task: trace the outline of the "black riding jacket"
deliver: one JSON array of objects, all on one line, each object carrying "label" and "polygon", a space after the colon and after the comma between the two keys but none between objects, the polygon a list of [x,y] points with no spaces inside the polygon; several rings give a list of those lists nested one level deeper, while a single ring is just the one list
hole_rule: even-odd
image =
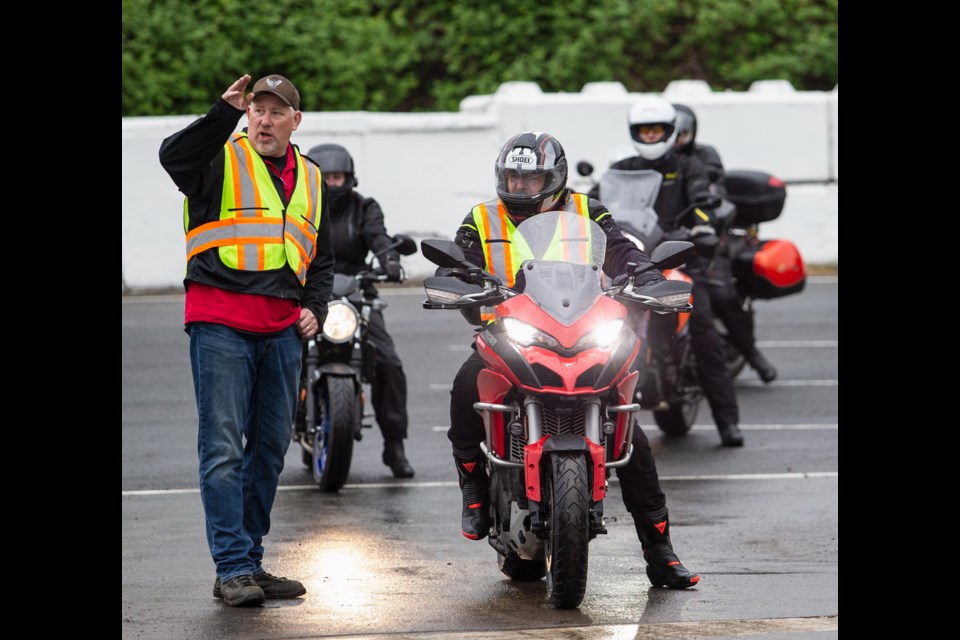
[{"label": "black riding jacket", "polygon": [[[354,275],[364,269],[368,251],[376,253],[393,241],[386,231],[383,212],[377,201],[372,198],[365,198],[352,189],[340,197],[331,198],[329,212],[330,232],[335,254],[336,272],[350,275]],[[382,257],[382,261],[399,260],[399,254],[392,251]]]},{"label": "black riding jacket", "polygon": [[[677,221],[677,216],[695,200],[709,195],[709,182],[702,163],[698,157],[681,155],[671,151],[664,157],[654,161],[648,160],[640,156],[629,157],[611,165],[612,169],[629,170],[655,170],[664,176],[654,207],[660,219],[660,226],[666,231],[671,231],[680,226],[692,226],[693,222],[689,217],[684,221]],[[600,187],[595,187],[590,196],[596,197]]]}]

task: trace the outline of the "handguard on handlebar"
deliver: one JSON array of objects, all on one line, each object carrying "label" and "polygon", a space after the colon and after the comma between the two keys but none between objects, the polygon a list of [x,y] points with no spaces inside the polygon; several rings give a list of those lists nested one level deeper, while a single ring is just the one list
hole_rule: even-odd
[{"label": "handguard on handlebar", "polygon": [[692,306],[689,301],[692,286],[689,282],[674,280],[665,280],[654,284],[635,287],[632,276],[625,284],[608,290],[614,298],[627,302],[639,303],[653,311],[660,313],[675,313],[688,312],[692,310]]},{"label": "handguard on handlebar", "polygon": [[[650,309],[661,313],[690,311],[692,307],[688,301],[693,285],[682,281],[667,280],[644,286],[636,287],[636,277],[653,269],[668,269],[680,267],[695,253],[694,243],[683,241],[673,240],[662,243],[655,248],[650,257],[650,262],[639,268],[634,268],[628,278],[622,281],[618,278],[614,287],[607,290],[613,297],[630,302],[638,302]],[[635,267],[632,262],[630,267]]]},{"label": "handguard on handlebar", "polygon": [[424,286],[428,299],[422,304],[425,309],[470,309],[485,306],[493,306],[500,303],[509,296],[509,291],[502,287],[488,288],[450,276],[436,276],[424,279]]}]

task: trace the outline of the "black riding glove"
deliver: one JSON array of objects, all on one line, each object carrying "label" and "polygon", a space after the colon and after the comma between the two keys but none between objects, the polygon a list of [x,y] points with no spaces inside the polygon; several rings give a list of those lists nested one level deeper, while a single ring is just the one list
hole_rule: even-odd
[{"label": "black riding glove", "polygon": [[390,259],[385,262],[384,269],[388,282],[402,282],[402,272],[400,264],[397,260]]}]

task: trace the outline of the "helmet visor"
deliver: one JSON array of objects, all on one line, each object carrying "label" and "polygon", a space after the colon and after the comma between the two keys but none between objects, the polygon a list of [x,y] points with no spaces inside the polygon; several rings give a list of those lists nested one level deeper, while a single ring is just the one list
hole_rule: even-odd
[{"label": "helmet visor", "polygon": [[509,153],[497,167],[497,190],[499,194],[514,196],[525,199],[537,200],[554,193],[564,186],[566,176],[566,162],[562,158],[559,164],[547,168],[537,164],[536,156],[531,153],[524,153],[525,149]]},{"label": "helmet visor", "polygon": [[671,136],[674,130],[674,125],[667,123],[641,123],[630,125],[630,134],[632,139],[636,142],[642,144],[654,144],[662,142]]}]

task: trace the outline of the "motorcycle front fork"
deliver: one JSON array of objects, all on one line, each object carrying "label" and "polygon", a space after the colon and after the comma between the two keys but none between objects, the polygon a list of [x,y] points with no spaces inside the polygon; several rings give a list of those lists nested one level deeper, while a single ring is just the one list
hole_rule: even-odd
[{"label": "motorcycle front fork", "polygon": [[318,358],[313,340],[304,344],[305,354],[303,358],[303,368],[301,372],[297,406],[293,428],[293,438],[299,442],[305,447],[312,449],[312,442],[310,436],[317,423],[315,389],[316,385],[314,380],[318,367]]}]

